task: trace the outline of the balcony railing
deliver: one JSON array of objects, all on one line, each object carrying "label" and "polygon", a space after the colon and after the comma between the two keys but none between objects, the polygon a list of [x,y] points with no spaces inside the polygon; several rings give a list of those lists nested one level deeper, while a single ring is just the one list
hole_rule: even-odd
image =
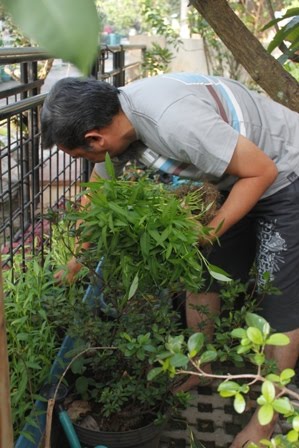
[{"label": "balcony railing", "polygon": [[[37,48],[8,48],[0,50],[0,73],[1,77],[0,88],[0,242],[3,267],[13,267],[14,258],[18,255],[25,266],[27,254],[43,254],[45,243],[51,244],[51,225],[46,217],[49,209],[64,207],[66,200],[72,199],[79,193],[81,182],[87,181],[92,168],[88,161],[73,159],[55,148],[47,151],[41,151],[39,112],[51,83],[57,78],[66,76],[75,69],[62,61],[55,62],[46,80],[40,79],[39,74],[43,64],[53,63],[48,54]],[[142,65],[145,46],[120,45],[111,47],[99,48],[97,59],[90,76],[109,82],[118,87],[142,77]],[[44,235],[48,236],[46,242]],[[59,68],[64,66],[64,71]]]}]

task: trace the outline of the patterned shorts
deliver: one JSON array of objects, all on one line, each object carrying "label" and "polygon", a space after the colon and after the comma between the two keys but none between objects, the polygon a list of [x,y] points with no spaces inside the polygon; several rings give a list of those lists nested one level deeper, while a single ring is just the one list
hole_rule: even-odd
[{"label": "patterned shorts", "polygon": [[[249,278],[249,272],[255,261],[258,286],[262,284],[264,280],[263,273],[268,272],[270,276],[271,284],[280,290],[280,294],[266,295],[258,302],[261,308],[256,312],[265,318],[276,331],[285,332],[299,328],[299,179],[293,183],[271,196],[260,200],[247,216],[242,219],[220,238],[220,246],[215,244],[207,257],[210,262],[220,267],[230,274],[233,279],[239,279],[245,283]],[[219,290],[219,286],[212,285],[210,290]]]}]

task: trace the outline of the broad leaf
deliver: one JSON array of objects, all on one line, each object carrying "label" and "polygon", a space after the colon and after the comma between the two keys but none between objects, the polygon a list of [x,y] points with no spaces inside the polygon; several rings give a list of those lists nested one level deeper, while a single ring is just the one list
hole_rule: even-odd
[{"label": "broad leaf", "polygon": [[263,395],[265,399],[268,403],[272,402],[275,398],[275,389],[274,384],[267,380],[263,383],[261,390]]},{"label": "broad leaf", "polygon": [[240,414],[244,412],[244,410],[245,412],[246,402],[242,394],[238,393],[235,396],[233,405],[236,412]]},{"label": "broad leaf", "polygon": [[209,350],[202,353],[202,355],[200,357],[200,362],[202,365],[216,360],[217,358],[217,352],[214,350]]},{"label": "broad leaf", "polygon": [[263,336],[261,332],[258,328],[253,327],[249,327],[247,330],[247,335],[250,341],[257,345],[262,345],[264,341],[263,340]]},{"label": "broad leaf", "polygon": [[86,75],[89,73],[90,69],[96,58],[100,25],[98,14],[93,0],[2,0],[2,3],[7,11],[11,14],[13,20],[21,29],[24,33],[55,57],[64,59],[74,64]]},{"label": "broad leaf", "polygon": [[258,328],[263,334],[264,326],[268,324],[266,320],[262,317],[254,313],[246,313],[246,323],[248,326],[249,327],[254,327]]},{"label": "broad leaf", "polygon": [[288,398],[289,397],[284,397],[276,399],[275,399],[273,403],[273,407],[275,411],[281,414],[288,414],[292,412],[293,412],[294,409]]},{"label": "broad leaf", "polygon": [[258,414],[258,419],[261,425],[266,425],[271,422],[272,418],[273,418],[274,412],[273,407],[269,404],[265,404],[259,409]]},{"label": "broad leaf", "polygon": [[283,346],[288,345],[290,341],[287,335],[286,335],[282,333],[275,333],[277,334],[269,335],[271,336],[267,339],[266,344],[267,345]]},{"label": "broad leaf", "polygon": [[187,367],[189,361],[188,357],[182,354],[178,353],[177,353],[170,358],[170,365],[172,365],[174,367]]},{"label": "broad leaf", "polygon": [[194,333],[188,340],[188,350],[191,357],[193,357],[200,351],[203,346],[204,342],[204,337],[203,333]]}]

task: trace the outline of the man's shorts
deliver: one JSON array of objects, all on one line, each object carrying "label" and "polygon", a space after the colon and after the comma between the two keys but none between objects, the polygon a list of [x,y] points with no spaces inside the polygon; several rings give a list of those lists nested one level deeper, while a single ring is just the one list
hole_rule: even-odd
[{"label": "man's shorts", "polygon": [[[256,312],[267,320],[275,331],[286,332],[299,328],[299,178],[295,182],[269,197],[260,200],[247,216],[242,219],[220,238],[220,247],[215,243],[211,251],[207,257],[210,262],[222,268],[235,279],[239,279],[243,282],[249,281],[249,272],[255,261],[258,276],[257,280],[258,286],[263,284],[263,274],[267,271],[270,275],[271,284],[280,290],[280,294],[266,295],[259,302],[260,309]],[[210,291],[220,290],[218,285],[211,285]]]}]

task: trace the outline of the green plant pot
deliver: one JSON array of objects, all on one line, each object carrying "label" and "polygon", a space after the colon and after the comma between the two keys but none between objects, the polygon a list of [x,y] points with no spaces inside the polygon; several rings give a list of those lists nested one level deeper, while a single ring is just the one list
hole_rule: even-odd
[{"label": "green plant pot", "polygon": [[106,445],[110,448],[158,448],[161,436],[166,424],[158,425],[152,423],[142,428],[123,432],[113,432],[97,431],[83,428],[76,424],[73,425],[81,443],[86,445],[89,447],[93,447],[101,444]]}]

